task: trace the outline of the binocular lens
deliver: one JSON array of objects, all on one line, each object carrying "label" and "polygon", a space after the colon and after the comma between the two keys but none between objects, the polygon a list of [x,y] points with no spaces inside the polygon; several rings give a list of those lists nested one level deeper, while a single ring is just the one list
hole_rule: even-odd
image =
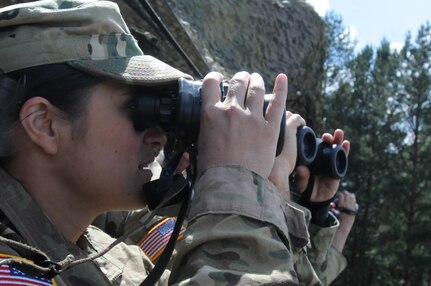
[{"label": "binocular lens", "polygon": [[315,160],[317,153],[316,136],[313,130],[310,127],[305,126],[298,128],[297,135],[297,165],[309,165]]},{"label": "binocular lens", "polygon": [[333,146],[319,139],[318,140],[318,150],[317,154],[316,159],[310,167],[314,174],[337,179],[344,177],[347,171],[347,167],[348,163],[347,159],[347,155],[345,151],[341,145],[337,145]]},{"label": "binocular lens", "polygon": [[335,171],[337,175],[337,177],[341,178],[342,177],[346,174],[347,170],[347,155],[342,147],[340,145],[341,149],[340,147],[336,152],[335,159]]},{"label": "binocular lens", "polygon": [[347,171],[348,161],[347,154],[340,144],[333,146],[317,138],[314,131],[309,126],[299,127],[297,133],[297,160],[296,165],[304,165],[309,166],[310,170],[313,174],[333,178],[340,178],[344,177]]}]

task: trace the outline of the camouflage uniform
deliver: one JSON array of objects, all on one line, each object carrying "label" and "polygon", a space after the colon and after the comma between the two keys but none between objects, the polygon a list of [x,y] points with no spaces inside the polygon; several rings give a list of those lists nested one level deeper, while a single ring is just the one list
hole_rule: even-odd
[{"label": "camouflage uniform", "polygon": [[146,226],[142,225],[145,220],[151,215],[151,211],[147,208],[142,208],[144,209],[133,211],[119,211],[107,212],[99,216],[94,220],[92,224],[102,230],[108,234],[113,237],[119,237],[137,227],[143,228],[134,233],[125,240],[126,243],[131,244],[138,244],[141,239],[145,236],[153,225],[157,223],[164,218],[160,216],[155,216]]},{"label": "camouflage uniform", "polygon": [[310,212],[286,198],[282,198],[276,189],[270,182],[243,168],[234,166],[209,168],[196,184],[196,195],[188,218],[189,223],[185,238],[179,242],[178,253],[171,276],[171,282],[184,281],[182,285],[328,285],[346,266],[345,258],[333,248],[330,247],[333,236],[339,223],[333,218],[333,226],[326,228],[311,226],[308,230]]},{"label": "camouflage uniform", "polygon": [[[167,217],[155,215],[148,223],[144,224],[151,215],[152,217],[152,212],[147,208],[146,208],[135,211],[114,211],[105,213],[97,217],[91,224],[102,230],[114,238],[119,238],[127,233],[129,234],[123,241],[127,244],[134,245],[138,245],[154,264],[158,259],[168,243],[169,234],[164,238],[154,239],[154,235],[151,235],[152,232],[159,232],[160,228],[167,229],[170,233],[174,228],[175,217]],[[177,240],[181,240],[184,236],[183,234],[186,228],[186,222],[184,222]],[[175,248],[172,254],[170,263],[167,267],[167,269],[171,269],[172,260],[176,255],[176,251]]]},{"label": "camouflage uniform", "polygon": [[[0,203],[0,225],[1,235],[36,247],[44,252],[53,261],[63,260],[67,255],[71,254],[78,258],[82,258],[102,250],[115,240],[97,228],[90,226],[75,245],[62,236],[42,211],[31,198],[20,184],[0,168],[0,195],[2,199]],[[76,266],[54,278],[57,285],[139,285],[153,267],[151,261],[144,255],[139,247],[127,245],[123,243],[115,247],[105,255],[97,259],[93,262],[89,262]],[[0,243],[0,254],[8,254],[16,256],[25,256],[7,245]],[[168,271],[161,279],[159,285],[167,285]]]},{"label": "camouflage uniform", "polygon": [[[341,255],[329,247],[337,225],[336,219],[331,227],[324,229],[308,227],[310,215],[308,211],[282,197],[270,182],[239,166],[215,166],[206,171],[196,183],[196,193],[188,219],[190,223],[185,238],[178,244],[178,253],[171,276],[167,271],[159,281],[159,285],[264,285],[327,285],[343,268],[346,262]],[[144,85],[159,85],[177,82],[179,77],[191,77],[149,56],[143,55],[124,22],[115,4],[107,1],[81,0],[44,0],[21,4],[0,9],[0,75],[28,67],[53,63],[66,63],[85,72],[123,82]],[[0,169],[0,196],[1,236],[10,238],[38,248],[53,261],[60,261],[70,254],[77,258],[87,257],[109,245],[114,240],[98,229],[90,226],[76,244],[72,244],[59,233],[48,218],[19,183]],[[137,246],[119,244],[106,254],[92,262],[87,262],[70,268],[54,278],[56,285],[139,285],[154,266]],[[26,256],[8,244],[0,243],[0,255]]]},{"label": "camouflage uniform", "polygon": [[[330,246],[337,225],[326,229],[314,227],[310,241],[308,228],[309,212],[281,197],[273,185],[259,176],[243,168],[226,166],[208,169],[196,184],[196,195],[189,217],[190,222],[185,238],[179,242],[178,253],[169,284],[190,285],[248,285],[262,284],[281,285],[327,285],[345,268],[345,259]],[[0,192],[3,199],[0,203],[0,208],[24,241],[41,249],[53,260],[60,260],[70,253],[80,257],[99,251],[111,243],[113,239],[94,227],[89,227],[79,241],[78,245],[73,245],[59,234],[21,186],[3,171],[0,178]],[[114,285],[137,285],[153,267],[151,263],[143,254],[138,247],[121,244],[94,262]],[[84,281],[89,285],[103,285],[94,274],[97,270],[92,263],[85,263],[61,274],[57,283],[69,283],[75,285]],[[12,249],[2,246],[0,253],[18,254]],[[167,286],[167,272],[159,283]]]}]

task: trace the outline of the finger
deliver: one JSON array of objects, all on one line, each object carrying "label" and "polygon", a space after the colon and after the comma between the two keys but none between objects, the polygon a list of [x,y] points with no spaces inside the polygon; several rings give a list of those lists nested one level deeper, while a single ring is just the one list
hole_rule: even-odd
[{"label": "finger", "polygon": [[352,202],[353,206],[356,202],[356,197],[354,193],[349,193],[349,197]]},{"label": "finger", "polygon": [[344,139],[344,131],[340,129],[338,129],[334,131],[334,135],[332,135],[328,133],[324,133],[322,136],[322,140],[330,144],[334,144],[338,145],[342,144],[342,143]]},{"label": "finger", "polygon": [[341,191],[343,192],[339,192],[337,196],[339,199],[345,196],[346,195],[346,191]]},{"label": "finger", "polygon": [[355,209],[356,199],[355,195],[356,194],[352,193],[345,191],[346,195],[346,200],[349,207],[349,208],[354,209]]},{"label": "finger", "polygon": [[247,72],[237,72],[232,78],[229,82],[228,94],[227,95],[225,102],[225,104],[229,105],[233,105],[238,104],[241,108],[245,109],[245,100],[248,87],[250,80],[250,74]]},{"label": "finger", "polygon": [[259,116],[263,116],[263,109],[265,90],[263,78],[258,74],[256,73],[252,73],[254,74],[251,74],[245,101],[245,106],[254,114],[258,114]]},{"label": "finger", "polygon": [[348,206],[348,208],[354,210],[355,208],[355,202],[352,197],[348,197],[346,201],[346,206]]},{"label": "finger", "polygon": [[322,136],[322,140],[325,142],[327,142],[327,143],[332,145],[334,140],[333,136],[332,135],[328,133],[324,133]]},{"label": "finger", "polygon": [[280,123],[285,107],[287,95],[288,87],[288,77],[284,74],[279,74],[276,78],[273,93],[274,96],[271,101],[267,109],[265,117],[270,124],[275,127],[279,127]]},{"label": "finger", "polygon": [[342,194],[346,196],[350,196],[353,194],[348,191],[344,190],[343,192],[342,190]]},{"label": "finger", "polygon": [[346,196],[345,192],[343,192],[339,194],[338,199],[338,203],[340,206],[344,206],[346,203]]},{"label": "finger", "polygon": [[223,80],[223,76],[219,73],[213,72],[209,72],[205,77],[202,84],[201,98],[202,102],[201,104],[202,108],[203,108],[210,106],[214,106],[218,101],[219,103],[221,99],[221,95],[220,84]]},{"label": "finger", "polygon": [[344,139],[344,131],[340,129],[338,129],[334,131],[333,142],[333,144],[340,145],[341,145]]},{"label": "finger", "polygon": [[343,149],[344,149],[347,155],[349,154],[350,150],[350,145],[351,147],[350,141],[346,140],[344,140],[342,144],[341,144]]},{"label": "finger", "polygon": [[307,187],[310,175],[309,169],[305,166],[298,166],[295,170],[296,174],[295,175],[295,182],[298,189],[300,193],[304,192]]},{"label": "finger", "polygon": [[184,152],[181,159],[176,168],[176,173],[180,173],[184,171],[190,164],[190,157],[188,152]]},{"label": "finger", "polygon": [[[288,118],[286,115],[286,127],[291,127],[296,129],[301,126],[304,126],[305,124],[305,120],[298,114],[291,114]],[[287,115],[287,112],[286,113]],[[287,133],[286,134],[287,136]]]},{"label": "finger", "polygon": [[293,113],[289,111],[286,111],[286,122],[293,114]]}]

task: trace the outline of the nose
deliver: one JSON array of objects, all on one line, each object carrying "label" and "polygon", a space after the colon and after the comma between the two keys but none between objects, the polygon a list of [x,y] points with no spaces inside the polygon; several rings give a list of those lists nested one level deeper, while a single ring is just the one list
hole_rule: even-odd
[{"label": "nose", "polygon": [[147,145],[152,147],[153,149],[157,149],[159,150],[163,148],[167,142],[167,137],[165,133],[162,129],[158,127],[153,127],[155,128],[150,128],[145,130],[143,139],[143,143]]}]

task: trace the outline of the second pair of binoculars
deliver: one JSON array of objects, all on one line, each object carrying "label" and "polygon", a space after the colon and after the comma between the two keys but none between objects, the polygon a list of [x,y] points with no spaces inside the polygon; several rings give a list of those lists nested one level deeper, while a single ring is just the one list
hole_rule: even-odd
[{"label": "second pair of binoculars", "polygon": [[339,179],[346,175],[348,167],[348,157],[346,152],[341,145],[332,145],[317,137],[313,129],[307,126],[298,128],[297,137],[297,158],[296,165],[304,165],[308,167],[311,173],[315,175]]}]

